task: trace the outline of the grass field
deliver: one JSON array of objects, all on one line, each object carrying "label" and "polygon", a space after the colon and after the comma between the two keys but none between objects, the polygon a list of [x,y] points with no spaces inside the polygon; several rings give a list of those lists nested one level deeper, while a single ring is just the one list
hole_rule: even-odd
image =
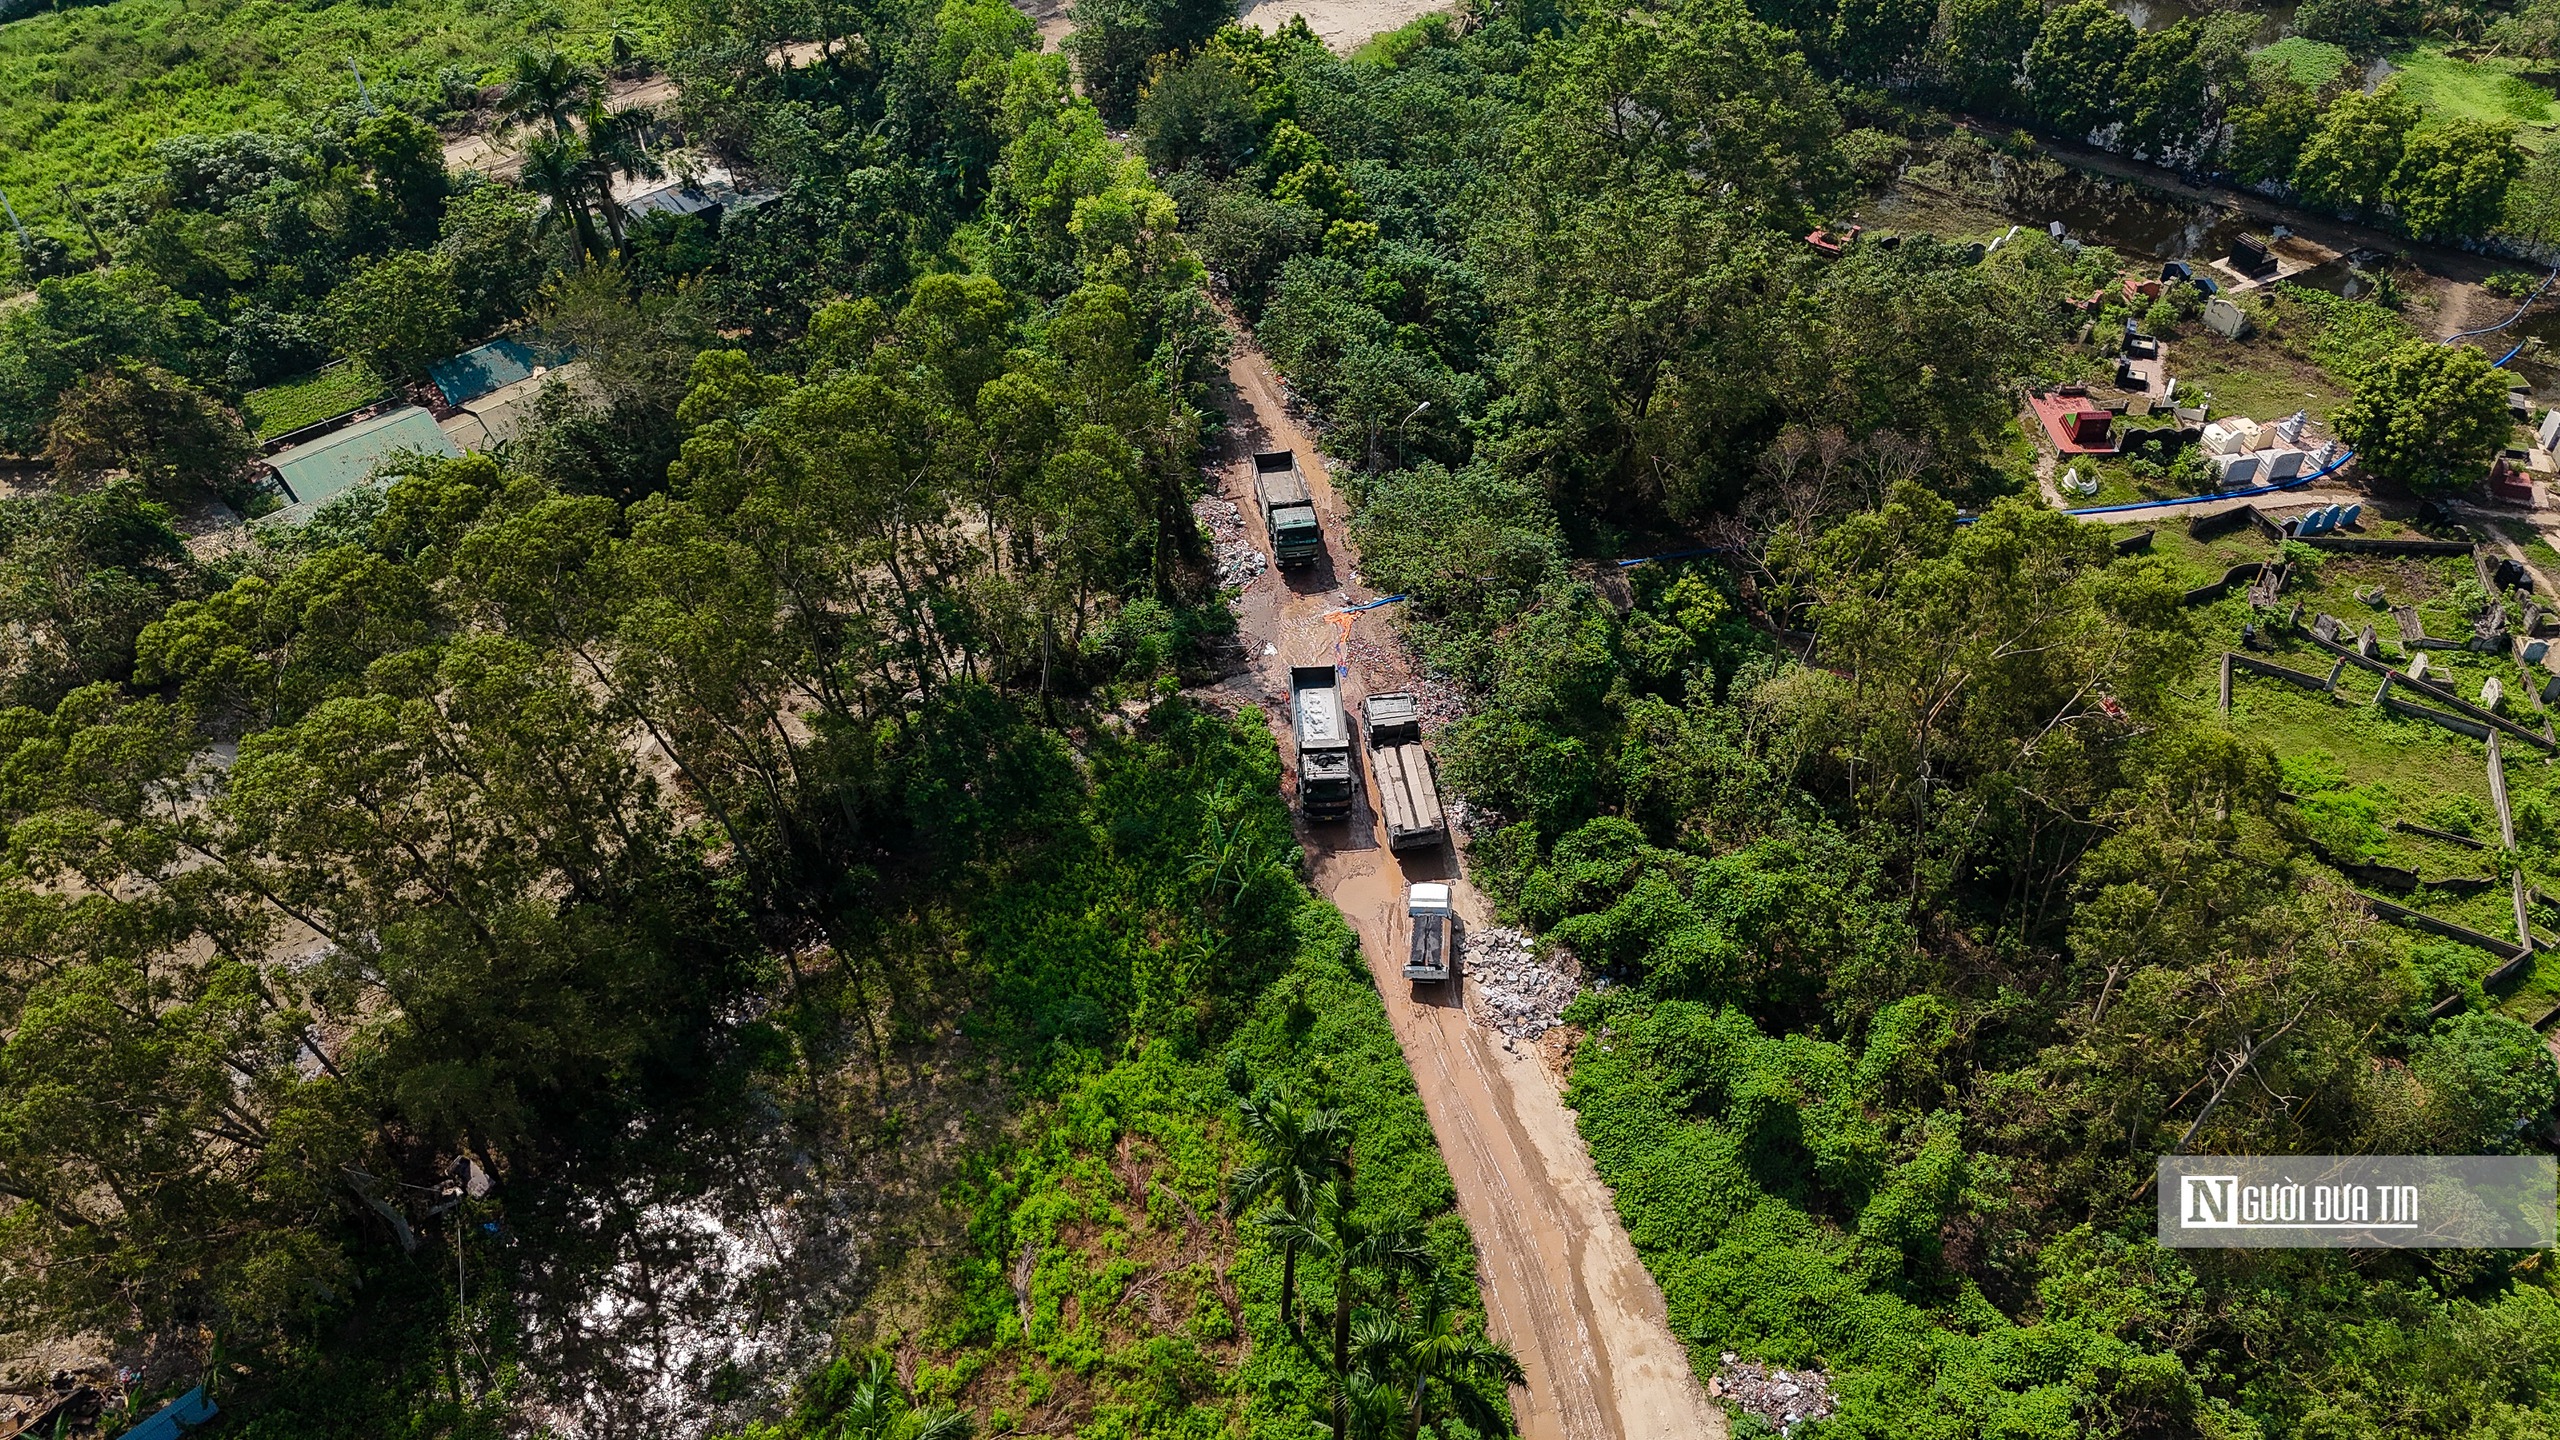
[{"label": "grass field", "polygon": [[146,163],[154,143],[174,135],[278,126],[301,114],[358,96],[350,59],[360,66],[374,95],[441,96],[446,71],[479,84],[521,45],[548,46],[589,58],[603,55],[616,26],[655,44],[660,14],[649,0],[407,0],[396,6],[359,3],[289,6],[266,0],[112,0],[105,4],[41,13],[0,26],[0,183],[27,222],[72,234],[56,188],[61,183],[88,188],[129,175]]},{"label": "grass field", "polygon": [[387,387],[361,366],[341,363],[252,393],[243,398],[243,415],[260,441],[351,411],[381,396]]},{"label": "grass field", "polygon": [[2523,62],[2494,58],[2472,61],[2457,59],[2440,46],[2429,44],[2391,56],[2393,73],[2413,100],[2431,115],[2519,125],[2518,141],[2527,148],[2538,149],[2552,141],[2560,114],[2550,90],[2518,74]]},{"label": "grass field", "polygon": [[2350,54],[2343,47],[2298,36],[2290,36],[2257,52],[2256,59],[2261,62],[2280,66],[2298,83],[2315,90],[2326,85],[2350,64]]}]

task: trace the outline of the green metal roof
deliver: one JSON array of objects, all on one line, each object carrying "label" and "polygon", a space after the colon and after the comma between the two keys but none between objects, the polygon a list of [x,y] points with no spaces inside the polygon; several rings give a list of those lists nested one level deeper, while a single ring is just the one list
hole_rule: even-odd
[{"label": "green metal roof", "polygon": [[428,410],[413,406],[394,410],[269,457],[269,463],[279,471],[294,502],[291,508],[296,519],[371,475],[384,459],[396,452],[409,451],[459,458],[464,452],[441,430]]}]

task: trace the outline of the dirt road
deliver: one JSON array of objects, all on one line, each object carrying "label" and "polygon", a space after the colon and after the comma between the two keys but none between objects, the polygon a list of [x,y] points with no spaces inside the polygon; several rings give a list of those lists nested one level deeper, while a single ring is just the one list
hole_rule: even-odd
[{"label": "dirt road", "polygon": [[[1491,1331],[1518,1353],[1529,1382],[1513,1399],[1527,1440],[1678,1440],[1725,1435],[1724,1415],[1707,1400],[1669,1326],[1660,1292],[1634,1252],[1545,1063],[1470,1019],[1461,981],[1418,986],[1401,978],[1403,886],[1410,880],[1453,879],[1466,924],[1490,923],[1489,908],[1448,851],[1397,857],[1384,847],[1363,760],[1364,779],[1350,821],[1300,827],[1318,886],[1353,922],[1417,1085],[1475,1241]],[[1374,597],[1358,583],[1340,499],[1327,482],[1318,450],[1279,404],[1280,384],[1258,351],[1241,338],[1229,371],[1230,452],[1222,492],[1254,517],[1246,455],[1286,447],[1296,452],[1323,518],[1328,557],[1304,572],[1267,571],[1246,588],[1236,607],[1250,668],[1221,689],[1284,716],[1287,666],[1345,663],[1356,627],[1360,647],[1399,656],[1399,638],[1382,610],[1344,617],[1343,606]],[[1346,707],[1366,693],[1366,668],[1354,661],[1344,680]]]}]

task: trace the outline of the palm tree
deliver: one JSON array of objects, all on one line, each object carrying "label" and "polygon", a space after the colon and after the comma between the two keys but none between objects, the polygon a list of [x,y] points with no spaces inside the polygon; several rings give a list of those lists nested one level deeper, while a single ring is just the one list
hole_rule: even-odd
[{"label": "palm tree", "polygon": [[967,1414],[949,1406],[919,1407],[900,1389],[886,1359],[875,1354],[857,1377],[838,1414],[832,1434],[844,1440],[967,1440],[973,1429]]},{"label": "palm tree", "polygon": [[1510,1350],[1484,1335],[1465,1333],[1457,1328],[1457,1295],[1446,1274],[1435,1272],[1420,1294],[1411,1317],[1394,1327],[1401,1369],[1409,1383],[1404,1440],[1417,1440],[1423,1425],[1454,1417],[1479,1435],[1508,1435],[1512,1430],[1501,1409],[1469,1382],[1495,1382],[1498,1390],[1525,1384],[1525,1374]]},{"label": "palm tree", "polygon": [[539,122],[547,124],[555,141],[564,142],[569,138],[569,119],[578,109],[594,78],[586,69],[554,50],[539,53],[522,49],[514,55],[510,77],[500,97],[501,135],[521,126]]},{"label": "palm tree", "polygon": [[1300,1224],[1275,1217],[1267,1227],[1275,1240],[1296,1243],[1302,1250],[1333,1261],[1335,1283],[1332,1346],[1329,1368],[1335,1387],[1330,1430],[1335,1440],[1348,1440],[1353,1400],[1362,1386],[1352,1363],[1353,1304],[1360,1269],[1384,1270],[1391,1281],[1397,1276],[1426,1274],[1438,1263],[1419,1230],[1406,1226],[1374,1227],[1351,1214],[1349,1186],[1345,1182],[1328,1188],[1321,1197],[1315,1224]]},{"label": "palm tree", "polygon": [[616,179],[625,177],[655,180],[665,176],[665,168],[646,148],[646,134],[657,119],[655,110],[643,107],[617,113],[607,109],[599,99],[591,97],[581,123],[599,207],[617,252],[624,247],[626,213],[612,192]]},{"label": "palm tree", "polygon": [[535,136],[527,145],[519,182],[523,187],[547,198],[551,205],[539,223],[546,227],[565,223],[572,227],[582,265],[587,257],[605,253],[596,235],[588,203],[594,172],[582,141],[573,135],[566,138]]},{"label": "palm tree", "polygon": [[1335,1109],[1307,1106],[1292,1090],[1267,1087],[1237,1102],[1244,1132],[1260,1154],[1259,1162],[1234,1174],[1226,1210],[1233,1218],[1267,1200],[1272,1202],[1270,1233],[1280,1246],[1283,1262],[1282,1318],[1291,1335],[1304,1339],[1294,1307],[1299,1244],[1295,1238],[1317,1223],[1321,1197],[1336,1184],[1347,1184],[1352,1174],[1349,1128],[1345,1117]]}]

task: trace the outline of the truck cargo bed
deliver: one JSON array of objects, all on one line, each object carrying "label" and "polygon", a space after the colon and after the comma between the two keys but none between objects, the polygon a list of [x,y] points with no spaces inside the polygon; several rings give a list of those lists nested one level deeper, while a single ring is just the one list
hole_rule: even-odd
[{"label": "truck cargo bed", "polygon": [[1427,752],[1418,742],[1381,748],[1375,754],[1378,785],[1391,851],[1436,845],[1446,838],[1446,821]]}]

